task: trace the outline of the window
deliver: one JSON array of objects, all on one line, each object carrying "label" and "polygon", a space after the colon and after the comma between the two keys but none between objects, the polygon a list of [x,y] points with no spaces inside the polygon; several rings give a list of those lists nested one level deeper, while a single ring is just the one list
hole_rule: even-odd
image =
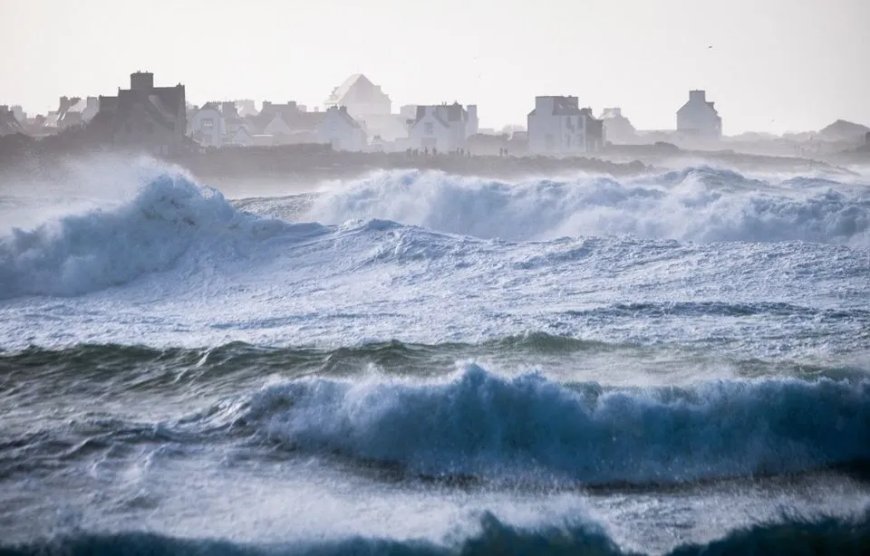
[{"label": "window", "polygon": [[431,123],[425,123],[424,126],[424,134],[427,135],[434,135],[434,125]]},{"label": "window", "polygon": [[212,129],[214,126],[214,120],[210,118],[206,118],[208,119],[203,119],[201,124],[203,129]]}]

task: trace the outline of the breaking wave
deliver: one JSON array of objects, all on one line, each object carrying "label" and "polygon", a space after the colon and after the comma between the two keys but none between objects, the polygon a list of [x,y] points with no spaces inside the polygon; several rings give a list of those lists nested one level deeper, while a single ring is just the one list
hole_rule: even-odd
[{"label": "breaking wave", "polygon": [[547,179],[513,183],[419,171],[383,172],[318,197],[307,215],[323,223],[340,223],[352,219],[387,219],[449,233],[510,240],[545,240],[565,236],[631,235],[643,238],[670,239],[704,242],[729,241],[763,242],[796,240],[870,247],[870,193],[864,188],[817,180],[797,188],[792,180],[778,184],[749,179],[731,171],[703,167],[620,181],[604,177],[586,177],[562,181]]},{"label": "breaking wave", "polygon": [[[425,540],[396,540],[360,537],[346,539],[259,545],[208,539],[186,539],[150,533],[133,532],[108,534],[79,533],[24,545],[0,546],[0,556],[54,555],[73,556],[96,554],[109,555],[173,556],[178,555],[256,556],[322,556],[352,554],[371,554],[403,556],[471,556],[497,554],[574,555],[578,554],[617,555],[635,554],[620,548],[601,527],[593,523],[546,525],[535,528],[516,527],[502,522],[489,512],[481,515],[479,532],[453,545],[436,544]],[[737,554],[862,554],[870,543],[870,514],[854,518],[788,519],[780,523],[764,524],[732,532],[723,538],[704,544],[683,545],[668,553],[674,556]]]},{"label": "breaking wave", "polygon": [[197,244],[209,244],[211,248],[227,250],[235,257],[244,257],[245,242],[261,241],[279,234],[317,232],[316,227],[291,225],[278,220],[263,219],[237,211],[217,190],[198,185],[182,174],[162,173],[145,182],[132,201],[112,209],[90,211],[83,214],[70,215],[45,223],[30,231],[14,229],[11,234],[0,238],[0,298],[31,294],[75,295],[125,283],[141,275],[170,268]]},{"label": "breaking wave", "polygon": [[749,180],[731,172],[702,168],[621,182],[606,178],[583,178],[570,181],[540,180],[514,184],[419,171],[384,172],[319,197],[304,216],[329,224],[355,221],[351,227],[329,228],[319,224],[296,224],[244,212],[227,201],[218,191],[197,184],[181,173],[161,170],[146,180],[132,200],[119,206],[60,217],[30,230],[15,229],[0,238],[0,299],[25,295],[75,295],[123,284],[147,274],[177,267],[180,261],[191,266],[189,276],[227,261],[282,256],[267,246],[268,241],[291,241],[331,232],[362,237],[361,242],[349,248],[351,257],[367,253],[372,262],[451,256],[464,266],[470,250],[493,249],[483,241],[443,234],[522,240],[591,235],[630,235],[646,238],[670,238],[703,242],[729,240],[762,241],[799,240],[845,244],[854,247],[870,247],[870,195],[858,187],[836,189],[828,182],[800,187],[779,186]]},{"label": "breaking wave", "polygon": [[251,425],[268,438],[296,449],[336,453],[363,460],[401,466],[412,472],[429,476],[465,476],[507,478],[518,472],[538,472],[550,477],[589,484],[666,483],[751,474],[780,474],[839,464],[866,464],[870,458],[870,382],[821,380],[809,382],[794,379],[708,382],[693,388],[603,389],[594,382],[565,386],[533,373],[505,379],[472,364],[448,380],[424,383],[406,381],[302,379],[268,387],[254,396],[238,423]]}]

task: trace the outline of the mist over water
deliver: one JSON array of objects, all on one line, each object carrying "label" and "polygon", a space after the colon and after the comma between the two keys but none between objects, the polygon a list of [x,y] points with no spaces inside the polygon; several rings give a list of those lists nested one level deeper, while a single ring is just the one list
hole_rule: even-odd
[{"label": "mist over water", "polygon": [[509,545],[520,552],[691,553],[705,549],[742,552],[799,546],[808,537],[830,551],[858,551],[867,545],[870,447],[870,190],[864,177],[746,175],[700,165],[622,178],[597,176],[503,181],[413,170],[381,172],[284,197],[238,196],[233,201],[179,170],[149,163],[113,171],[94,161],[93,176],[69,187],[80,202],[52,208],[11,189],[0,195],[0,213],[19,216],[0,231],[0,548],[11,553],[160,553],[295,554],[368,553],[487,554]]}]

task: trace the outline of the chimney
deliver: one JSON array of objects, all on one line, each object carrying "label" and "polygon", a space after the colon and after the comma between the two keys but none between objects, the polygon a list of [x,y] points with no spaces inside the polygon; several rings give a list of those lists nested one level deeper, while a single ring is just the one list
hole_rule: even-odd
[{"label": "chimney", "polygon": [[690,90],[690,101],[702,102],[706,102],[705,95],[705,90]]},{"label": "chimney", "polygon": [[130,75],[131,83],[131,90],[138,90],[147,91],[153,89],[153,74],[149,72],[144,72],[138,71]]},{"label": "chimney", "polygon": [[221,103],[221,114],[225,117],[231,117],[239,115],[236,108],[235,102],[230,101],[226,101]]}]

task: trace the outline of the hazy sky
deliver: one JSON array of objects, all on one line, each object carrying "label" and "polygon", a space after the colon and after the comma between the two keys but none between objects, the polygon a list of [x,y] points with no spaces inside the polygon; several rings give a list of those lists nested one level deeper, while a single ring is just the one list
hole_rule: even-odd
[{"label": "hazy sky", "polygon": [[401,104],[451,102],[478,103],[482,126],[523,123],[536,95],[575,95],[598,114],[603,107],[618,106],[641,129],[674,128],[675,113],[692,88],[704,88],[719,110],[727,135],[747,130],[785,131],[819,128],[840,117],[870,125],[870,0],[556,0],[516,1],[314,0],[308,1],[0,0],[0,104],[21,104],[30,112],[56,109],[58,96],[114,94],[136,69],[153,70],[157,84],[185,83],[189,101],[241,98],[291,100],[318,106],[348,74],[363,72],[391,96],[396,110]]}]

